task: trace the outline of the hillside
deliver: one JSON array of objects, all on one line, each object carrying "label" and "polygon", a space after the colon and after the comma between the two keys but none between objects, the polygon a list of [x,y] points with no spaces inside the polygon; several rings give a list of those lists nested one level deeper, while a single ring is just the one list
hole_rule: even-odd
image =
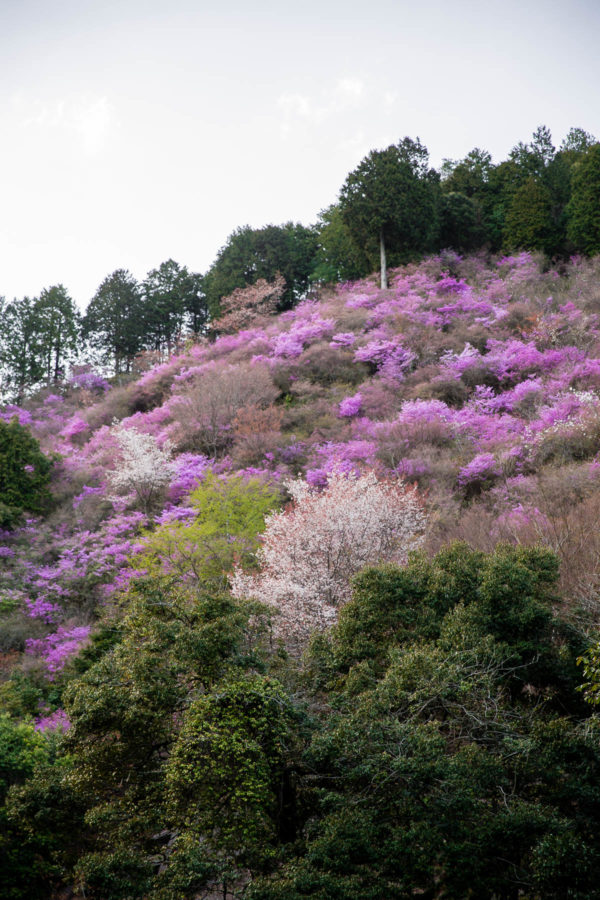
[{"label": "hillside", "polygon": [[[574,258],[556,271],[533,253],[492,259],[447,253],[389,271],[389,289],[381,290],[375,277],[323,289],[282,314],[254,315],[242,330],[191,343],[161,362],[141,354],[135,375],[111,381],[87,371],[0,413],[28,428],[53,463],[50,510],[0,534],[1,704],[27,731],[28,760],[13,789],[8,822],[26,850],[22,862],[8,839],[12,897],[22,896],[20,866],[36,865],[34,896],[118,897],[395,898],[415,896],[592,897],[600,852],[597,836],[597,723],[575,690],[582,677],[573,662],[597,637],[600,617],[600,259]],[[316,514],[318,496],[326,498],[317,515],[351,519],[353,505],[371,531],[341,547],[349,564],[311,599],[298,588],[295,606],[275,581],[291,584],[292,569],[282,569],[293,538],[290,498],[299,528],[324,540]],[[400,590],[411,614],[383,625],[369,604]],[[561,773],[542,785],[531,758],[541,753]],[[350,600],[350,578],[367,563],[397,566],[366,570]],[[281,532],[261,544],[260,532],[283,515]],[[35,844],[36,828],[59,833],[58,843]],[[275,771],[280,788],[274,814],[269,785]],[[417,795],[429,797],[434,813],[417,812]],[[449,837],[456,815],[466,823],[460,837]],[[397,519],[382,520],[381,507],[400,509]],[[481,818],[480,844],[466,833]],[[385,780],[394,785],[397,806],[386,797]],[[510,859],[511,876],[504,875],[497,855]],[[442,704],[424,715],[427,695]],[[421,548],[406,570],[407,553]],[[373,808],[361,801],[373,789]],[[228,714],[216,713],[224,695]]]}]

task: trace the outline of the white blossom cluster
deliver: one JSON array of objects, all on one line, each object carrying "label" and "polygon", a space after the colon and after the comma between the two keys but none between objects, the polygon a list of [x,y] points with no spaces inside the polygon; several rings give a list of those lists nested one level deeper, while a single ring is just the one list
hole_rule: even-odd
[{"label": "white blossom cluster", "polygon": [[112,486],[118,491],[135,494],[138,501],[144,512],[150,512],[173,476],[174,469],[171,460],[171,448],[166,444],[162,449],[158,446],[154,437],[133,429],[126,429],[119,425],[112,429],[118,443],[121,455],[120,466],[112,473],[111,480]]},{"label": "white blossom cluster", "polygon": [[425,515],[415,489],[396,481],[379,481],[373,472],[357,476],[335,473],[330,476],[327,490],[316,491],[300,478],[286,485],[294,501],[289,508],[268,517],[259,557],[263,569],[258,575],[236,570],[233,577],[233,591],[236,596],[252,596],[277,608],[273,632],[290,647],[301,647],[313,629],[322,630],[335,621],[338,607],[351,598],[351,578],[366,565],[382,562],[405,563],[408,552],[422,543]]}]

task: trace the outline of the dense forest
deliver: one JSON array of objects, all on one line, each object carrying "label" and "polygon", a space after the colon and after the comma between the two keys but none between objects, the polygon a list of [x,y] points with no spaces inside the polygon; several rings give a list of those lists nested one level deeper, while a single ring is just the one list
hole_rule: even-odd
[{"label": "dense forest", "polygon": [[346,179],[338,199],[313,228],[292,224],[235,230],[204,276],[168,259],[139,283],[124,269],[107,276],[82,317],[62,284],[4,305],[1,347],[5,405],[0,409],[0,895],[8,900],[408,900],[413,897],[548,900],[600,898],[600,341],[600,143],[574,128],[557,151],[542,127],[497,166],[479,149],[434,171],[420,142],[409,139],[368,155]]}]

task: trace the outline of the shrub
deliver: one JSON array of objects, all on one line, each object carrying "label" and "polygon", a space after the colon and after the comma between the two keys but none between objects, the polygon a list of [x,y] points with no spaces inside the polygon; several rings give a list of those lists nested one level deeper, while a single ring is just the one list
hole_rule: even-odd
[{"label": "shrub", "polygon": [[23,512],[41,513],[48,508],[51,498],[48,488],[52,465],[52,461],[41,452],[38,441],[33,437],[29,430],[18,423],[15,418],[8,423],[0,420],[0,527],[11,527],[16,523]]},{"label": "shrub", "polygon": [[168,404],[175,422],[172,432],[174,440],[179,450],[197,451],[214,457],[221,453],[231,444],[233,436],[233,421],[240,410],[249,405],[260,407],[268,406],[276,399],[279,393],[273,382],[269,371],[263,364],[243,364],[236,366],[209,368],[182,388]]},{"label": "shrub", "polygon": [[210,472],[205,474],[203,482],[191,493],[189,503],[192,513],[191,521],[167,521],[146,537],[144,549],[136,558],[136,567],[156,579],[163,575],[174,576],[183,581],[217,585],[222,588],[236,560],[249,567],[255,562],[255,555],[259,545],[258,536],[263,529],[266,515],[279,504],[279,494],[257,478],[244,479],[240,476],[218,477]]},{"label": "shrub", "polygon": [[337,382],[341,382],[351,385],[360,384],[367,376],[368,370],[366,366],[355,361],[353,351],[340,348],[334,348],[322,342],[312,346],[304,352],[300,360],[303,377],[307,378],[312,382],[327,386]]},{"label": "shrub", "polygon": [[283,412],[280,408],[273,406],[262,408],[251,405],[240,410],[233,421],[233,428],[234,444],[231,454],[234,465],[242,468],[260,464],[264,459],[266,453],[274,454],[282,444],[281,428],[283,417]]}]

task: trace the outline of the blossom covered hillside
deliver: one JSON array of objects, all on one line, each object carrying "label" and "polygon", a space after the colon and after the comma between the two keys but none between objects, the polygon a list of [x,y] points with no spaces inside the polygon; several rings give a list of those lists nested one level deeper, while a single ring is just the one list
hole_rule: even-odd
[{"label": "blossom covered hillside", "polygon": [[55,511],[44,521],[30,519],[20,529],[2,534],[4,631],[3,652],[25,649],[30,665],[42,665],[51,679],[87,639],[96,621],[135,575],[144,571],[144,552],[151,531],[192,520],[196,514],[188,493],[210,473],[256,478],[284,492],[286,482],[299,476],[316,489],[324,487],[333,473],[359,475],[373,471],[382,480],[401,479],[417,488],[428,517],[428,545],[437,547],[450,538],[462,537],[487,550],[499,539],[547,543],[578,567],[562,571],[571,601],[595,615],[600,542],[592,532],[600,473],[600,342],[597,262],[575,259],[561,271],[542,270],[540,260],[528,253],[489,262],[447,254],[393,271],[389,290],[381,291],[373,279],[342,285],[279,316],[258,317],[241,331],[193,344],[124,385],[113,385],[91,373],[76,376],[58,393],[43,392],[21,407],[7,406],[1,416],[29,427],[47,454],[59,454],[54,470]]},{"label": "blossom covered hillside", "polygon": [[181,346],[168,358],[138,357],[136,374],[111,380],[87,370],[0,412],[29,454],[0,537],[0,819],[6,828],[0,844],[7,897],[173,900],[220,897],[273,900],[489,896],[503,900],[598,896],[598,721],[585,702],[597,692],[600,558],[600,260],[575,259],[555,270],[530,253],[496,259],[447,253],[393,270],[386,291],[372,278],[322,289],[281,315],[267,298],[282,285],[238,289],[209,337]]}]

